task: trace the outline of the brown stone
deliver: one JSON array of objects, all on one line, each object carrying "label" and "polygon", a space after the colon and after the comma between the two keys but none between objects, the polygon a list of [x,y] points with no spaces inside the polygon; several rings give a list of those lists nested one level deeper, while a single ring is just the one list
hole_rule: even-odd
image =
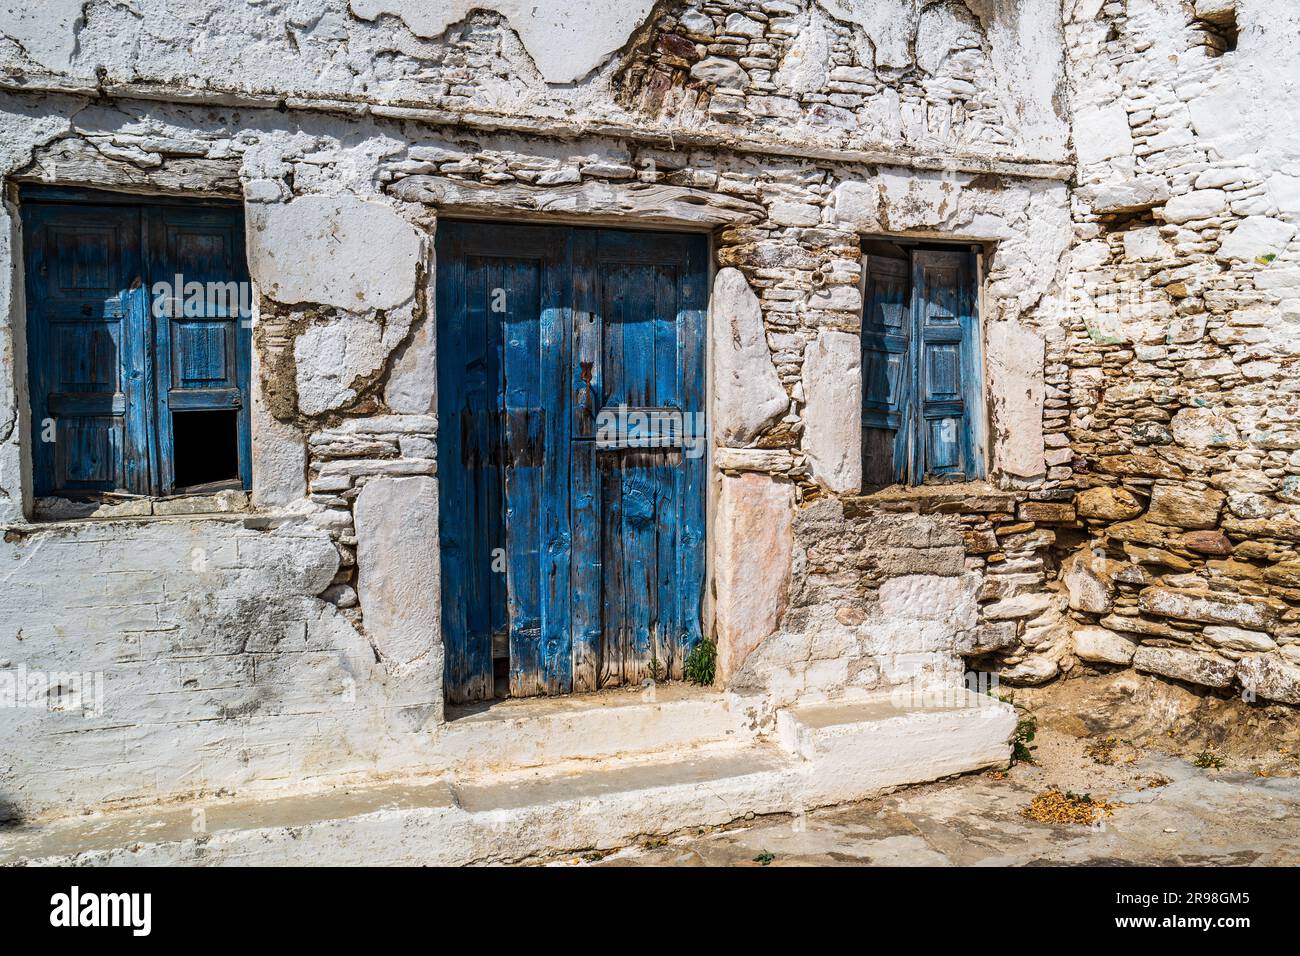
[{"label": "brown stone", "polygon": [[1114,605],[1112,562],[1105,558],[1094,555],[1087,548],[1066,561],[1063,567],[1062,578],[1069,594],[1069,605],[1072,609],[1101,614],[1108,613]]},{"label": "brown stone", "polygon": [[1263,575],[1265,579],[1271,583],[1285,587],[1300,587],[1300,561],[1287,561],[1272,566],[1264,570]]},{"label": "brown stone", "polygon": [[1178,547],[1181,543],[1181,536],[1176,530],[1149,522],[1144,518],[1113,524],[1105,529],[1105,534],[1113,540],[1135,543],[1158,547]]},{"label": "brown stone", "polygon": [[1140,564],[1161,565],[1176,571],[1187,571],[1192,569],[1193,565],[1184,558],[1163,549],[1151,547],[1143,547],[1139,545],[1126,542],[1123,546],[1125,553]]},{"label": "brown stone", "polygon": [[847,626],[856,626],[862,624],[865,619],[865,613],[861,608],[853,607],[841,607],[836,612],[836,620],[841,624]]},{"label": "brown stone", "polygon": [[1111,614],[1101,619],[1100,625],[1118,631],[1185,642],[1190,642],[1195,635],[1195,631],[1183,631],[1165,623],[1150,621],[1142,617]]},{"label": "brown stone", "polygon": [[1225,556],[1233,553],[1233,546],[1229,539],[1220,531],[1208,530],[1190,531],[1183,536],[1182,543],[1186,549],[1208,555]]},{"label": "brown stone", "polygon": [[1073,505],[1047,502],[1025,502],[1020,505],[1018,511],[1019,517],[1025,521],[1049,523],[1070,523],[1076,521],[1076,512]]},{"label": "brown stone", "polygon": [[1158,524],[1185,529],[1211,529],[1216,528],[1225,497],[1222,492],[1212,489],[1199,490],[1165,482],[1156,482],[1152,488],[1152,496],[1145,520]]},{"label": "brown stone", "polygon": [[995,533],[988,529],[972,529],[963,532],[963,539],[966,552],[970,554],[987,554],[998,550],[999,546]]},{"label": "brown stone", "polygon": [[1079,493],[1074,503],[1079,516],[1110,521],[1120,521],[1134,518],[1142,513],[1143,507],[1132,493],[1123,488],[1097,487]]},{"label": "brown stone", "polygon": [[1098,460],[1096,470],[1101,473],[1125,477],[1143,477],[1173,479],[1180,479],[1184,477],[1182,469],[1160,458],[1152,456],[1130,455],[1104,457]]},{"label": "brown stone", "polygon": [[1288,704],[1300,704],[1300,667],[1293,666],[1278,654],[1245,655],[1238,663],[1237,670],[1243,687],[1262,698]]},{"label": "brown stone", "polygon": [[997,528],[995,532],[998,537],[1028,532],[1034,530],[1034,524],[1031,522],[1021,522],[1016,524],[1004,525]]}]

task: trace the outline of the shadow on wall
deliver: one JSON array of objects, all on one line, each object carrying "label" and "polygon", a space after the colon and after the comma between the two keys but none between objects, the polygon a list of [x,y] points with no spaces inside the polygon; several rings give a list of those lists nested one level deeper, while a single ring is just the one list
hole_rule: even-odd
[{"label": "shadow on wall", "polygon": [[22,813],[18,806],[7,799],[4,795],[0,793],[0,830],[18,827],[24,822]]}]

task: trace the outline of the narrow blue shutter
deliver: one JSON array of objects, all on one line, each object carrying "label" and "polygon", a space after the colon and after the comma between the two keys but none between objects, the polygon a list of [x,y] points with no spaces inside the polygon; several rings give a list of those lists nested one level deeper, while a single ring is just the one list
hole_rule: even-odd
[{"label": "narrow blue shutter", "polygon": [[980,358],[973,255],[963,251],[918,251],[913,254],[913,301],[914,331],[920,344],[914,373],[918,397],[918,440],[913,444],[911,472],[919,479],[973,479],[983,475],[982,444],[978,435],[982,420],[980,397]]},{"label": "narrow blue shutter", "polygon": [[164,495],[175,490],[174,415],[190,412],[234,410],[239,478],[244,488],[251,488],[251,438],[249,400],[249,381],[251,361],[251,323],[240,305],[248,305],[248,275],[245,255],[242,210],[235,207],[181,207],[159,206],[148,209],[148,248],[151,282],[175,285],[178,275],[192,293],[202,287],[202,296],[188,294],[185,288],[171,290],[176,298],[160,304],[165,313],[155,324],[155,367],[150,370],[156,381],[159,472]]},{"label": "narrow blue shutter", "polygon": [[[29,202],[23,210],[27,238],[28,346],[31,387],[35,495],[74,496],[109,491],[150,492],[146,387],[147,314],[139,251],[140,211],[127,207]],[[54,441],[48,441],[47,422],[53,422]]]},{"label": "narrow blue shutter", "polygon": [[912,430],[911,317],[908,310],[910,277],[907,261],[869,256],[865,260],[865,288],[862,330],[862,431],[863,478],[867,485],[908,481]]}]

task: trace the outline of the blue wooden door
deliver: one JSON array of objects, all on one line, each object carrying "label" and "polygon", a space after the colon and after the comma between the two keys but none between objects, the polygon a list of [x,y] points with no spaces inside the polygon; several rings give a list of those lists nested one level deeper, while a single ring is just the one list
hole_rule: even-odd
[{"label": "blue wooden door", "polygon": [[683,655],[699,640],[703,580],[704,462],[679,445],[643,449],[602,438],[601,423],[629,420],[628,410],[651,408],[689,414],[702,412],[706,247],[702,237],[536,226],[501,226],[446,222],[439,225],[437,299],[443,628],[448,699],[453,703],[489,699],[494,693],[494,646],[507,649],[510,695],[564,694],[639,680],[650,674],[680,676]]}]

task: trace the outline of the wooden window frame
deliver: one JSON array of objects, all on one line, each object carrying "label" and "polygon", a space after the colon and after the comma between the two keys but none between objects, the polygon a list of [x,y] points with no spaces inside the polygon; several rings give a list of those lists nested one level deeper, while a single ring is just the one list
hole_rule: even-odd
[{"label": "wooden window frame", "polygon": [[[19,192],[23,245],[22,266],[26,293],[24,315],[27,347],[28,405],[31,412],[32,486],[36,499],[96,500],[125,493],[133,497],[155,499],[225,490],[206,486],[176,488],[172,415],[184,411],[234,411],[236,422],[237,475],[229,481],[229,489],[252,490],[251,417],[251,317],[242,312],[187,317],[210,322],[233,319],[235,334],[224,346],[226,381],[217,388],[178,388],[172,367],[181,353],[176,331],[187,316],[154,315],[153,284],[173,280],[175,270],[166,254],[169,231],[192,226],[226,231],[232,262],[229,273],[211,281],[249,282],[243,218],[230,215],[244,206],[237,200],[129,194],[59,186],[23,185]],[[120,467],[115,471],[116,487],[73,488],[62,482],[52,443],[42,440],[46,421],[59,418],[51,408],[49,320],[32,299],[37,285],[34,269],[46,250],[36,248],[44,214],[53,220],[56,210],[81,208],[133,210],[139,231],[122,245],[131,247],[122,264],[134,274],[120,294],[124,319],[117,353],[122,374],[111,412],[124,420]]]},{"label": "wooden window frame", "polygon": [[[986,476],[985,376],[983,364],[983,325],[980,314],[982,250],[977,246],[872,236],[873,240],[895,246],[905,258],[862,253],[862,431],[863,485],[869,488],[898,484],[916,486],[978,480]],[[936,296],[922,294],[931,282],[930,271],[948,272],[950,293],[939,308]],[[931,387],[938,376],[933,366],[942,366],[956,383],[942,390]],[[885,299],[898,320],[893,324],[871,318]],[[889,296],[875,292],[878,279],[890,284]],[[900,289],[905,297],[901,303],[892,300]],[[957,435],[944,427],[956,421]]]}]

